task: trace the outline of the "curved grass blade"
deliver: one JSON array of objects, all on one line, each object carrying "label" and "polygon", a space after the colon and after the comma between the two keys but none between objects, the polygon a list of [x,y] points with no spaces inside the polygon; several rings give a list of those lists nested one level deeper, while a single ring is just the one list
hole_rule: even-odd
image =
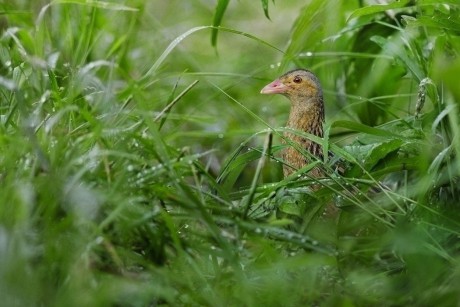
[{"label": "curved grass blade", "polygon": [[402,8],[406,6],[410,1],[411,0],[402,0],[398,1],[394,1],[393,3],[387,4],[382,5],[382,4],[368,6],[357,9],[348,17],[347,22],[354,18],[370,15],[382,12],[393,9]]},{"label": "curved grass blade", "polygon": [[374,35],[369,39],[377,44],[385,51],[396,58],[398,58],[413,75],[416,79],[416,81],[420,83],[423,78],[424,78],[425,74],[420,66],[413,60],[414,54],[409,56],[405,50],[403,44],[398,42],[394,39],[390,39],[382,37],[378,35]]},{"label": "curved grass blade", "polygon": [[159,129],[161,129],[165,121],[167,115],[171,110],[174,105],[189,91],[200,81],[196,80],[193,82],[185,89],[170,103],[155,117],[154,122],[158,121],[159,119],[163,119],[160,123]]},{"label": "curved grass blade", "polygon": [[266,139],[265,139],[263,151],[255,172],[249,193],[244,208],[245,212],[244,210],[243,218],[246,218],[247,216],[255,194],[257,186],[257,183],[259,179],[261,171],[265,163],[266,156],[269,155],[273,137],[273,133],[270,131],[267,135]]},{"label": "curved grass blade", "polygon": [[109,10],[118,11],[128,11],[137,12],[139,9],[119,4],[101,1],[89,0],[55,0],[42,7],[39,13],[37,18],[36,25],[39,25],[43,19],[46,12],[52,5],[67,4],[73,4],[82,5],[90,7]]},{"label": "curved grass blade", "polygon": [[[261,0],[262,4],[262,7],[264,11],[264,15],[265,13],[266,18],[270,20],[268,9],[268,6],[269,0]],[[274,0],[273,1],[274,3]]]},{"label": "curved grass blade", "polygon": [[348,121],[344,120],[340,120],[333,123],[332,123],[331,127],[340,127],[356,131],[378,136],[387,137],[400,138],[401,136],[393,133],[389,131],[372,127],[356,122]]},{"label": "curved grass blade", "polygon": [[181,41],[190,35],[198,31],[206,29],[219,29],[219,30],[236,34],[242,35],[249,38],[259,42],[276,50],[283,53],[282,50],[259,38],[248,33],[228,28],[211,26],[198,26],[200,27],[195,27],[185,32],[174,39],[160,56],[151,67],[144,76],[152,75],[157,70],[167,57],[175,48]]},{"label": "curved grass blade", "polygon": [[50,3],[50,5],[59,4],[75,4],[98,8],[110,10],[121,11],[138,11],[138,9],[124,5],[120,4],[102,1],[90,0],[55,0]]},{"label": "curved grass blade", "polygon": [[223,16],[228,6],[229,2],[229,0],[219,0],[217,4],[216,9],[213,20],[213,24],[212,25],[213,27],[211,35],[211,44],[214,48],[216,46],[219,27],[222,21],[223,17]]}]

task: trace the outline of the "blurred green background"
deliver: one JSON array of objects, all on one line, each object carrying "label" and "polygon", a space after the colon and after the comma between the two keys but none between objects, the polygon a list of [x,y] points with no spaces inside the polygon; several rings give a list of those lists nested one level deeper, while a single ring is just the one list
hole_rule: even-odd
[{"label": "blurred green background", "polygon": [[[0,3],[0,295],[3,306],[161,306],[306,306],[456,306],[458,299],[460,233],[459,198],[459,140],[460,8],[457,1],[320,1],[78,1],[10,1]],[[279,162],[282,134],[290,106],[286,98],[259,95],[260,88],[294,66],[311,69],[320,78],[325,94],[326,122],[323,143],[349,170],[342,176],[325,161],[315,161],[326,173],[325,179],[283,179]],[[338,206],[341,217],[329,221],[320,215],[325,206]],[[383,182],[389,189],[374,195],[368,192]],[[275,136],[271,149],[263,146],[269,132]],[[309,187],[320,184],[322,188],[316,191]]]}]

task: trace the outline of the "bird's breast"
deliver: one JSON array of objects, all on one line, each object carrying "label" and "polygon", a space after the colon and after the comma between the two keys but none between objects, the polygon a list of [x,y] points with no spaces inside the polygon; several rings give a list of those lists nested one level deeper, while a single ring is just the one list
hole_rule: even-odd
[{"label": "bird's breast", "polygon": [[[322,152],[319,144],[313,142],[306,138],[304,138],[293,133],[287,132],[284,135],[286,140],[290,140],[292,143],[287,146],[283,151],[283,157],[284,163],[283,172],[285,177],[290,175],[296,171],[304,167],[308,164],[310,160],[307,151],[316,156],[320,157]],[[321,173],[319,169],[316,168],[310,171],[310,175],[316,177],[320,177]]]}]

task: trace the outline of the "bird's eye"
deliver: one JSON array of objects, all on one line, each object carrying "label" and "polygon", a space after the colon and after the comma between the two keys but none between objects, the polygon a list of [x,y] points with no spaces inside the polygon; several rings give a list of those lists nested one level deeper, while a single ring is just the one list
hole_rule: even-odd
[{"label": "bird's eye", "polygon": [[294,83],[301,83],[302,82],[302,78],[299,76],[295,76],[293,80]]}]

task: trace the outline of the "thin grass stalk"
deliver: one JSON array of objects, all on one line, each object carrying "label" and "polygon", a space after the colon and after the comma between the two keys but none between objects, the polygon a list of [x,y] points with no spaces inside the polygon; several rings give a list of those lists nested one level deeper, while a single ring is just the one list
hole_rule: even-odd
[{"label": "thin grass stalk", "polygon": [[273,135],[272,132],[269,132],[266,137],[261,158],[259,160],[253,179],[246,201],[245,205],[243,205],[244,210],[243,215],[243,219],[246,219],[254,198],[261,171],[265,163],[265,160],[268,155],[270,155],[270,150],[271,148]]}]

